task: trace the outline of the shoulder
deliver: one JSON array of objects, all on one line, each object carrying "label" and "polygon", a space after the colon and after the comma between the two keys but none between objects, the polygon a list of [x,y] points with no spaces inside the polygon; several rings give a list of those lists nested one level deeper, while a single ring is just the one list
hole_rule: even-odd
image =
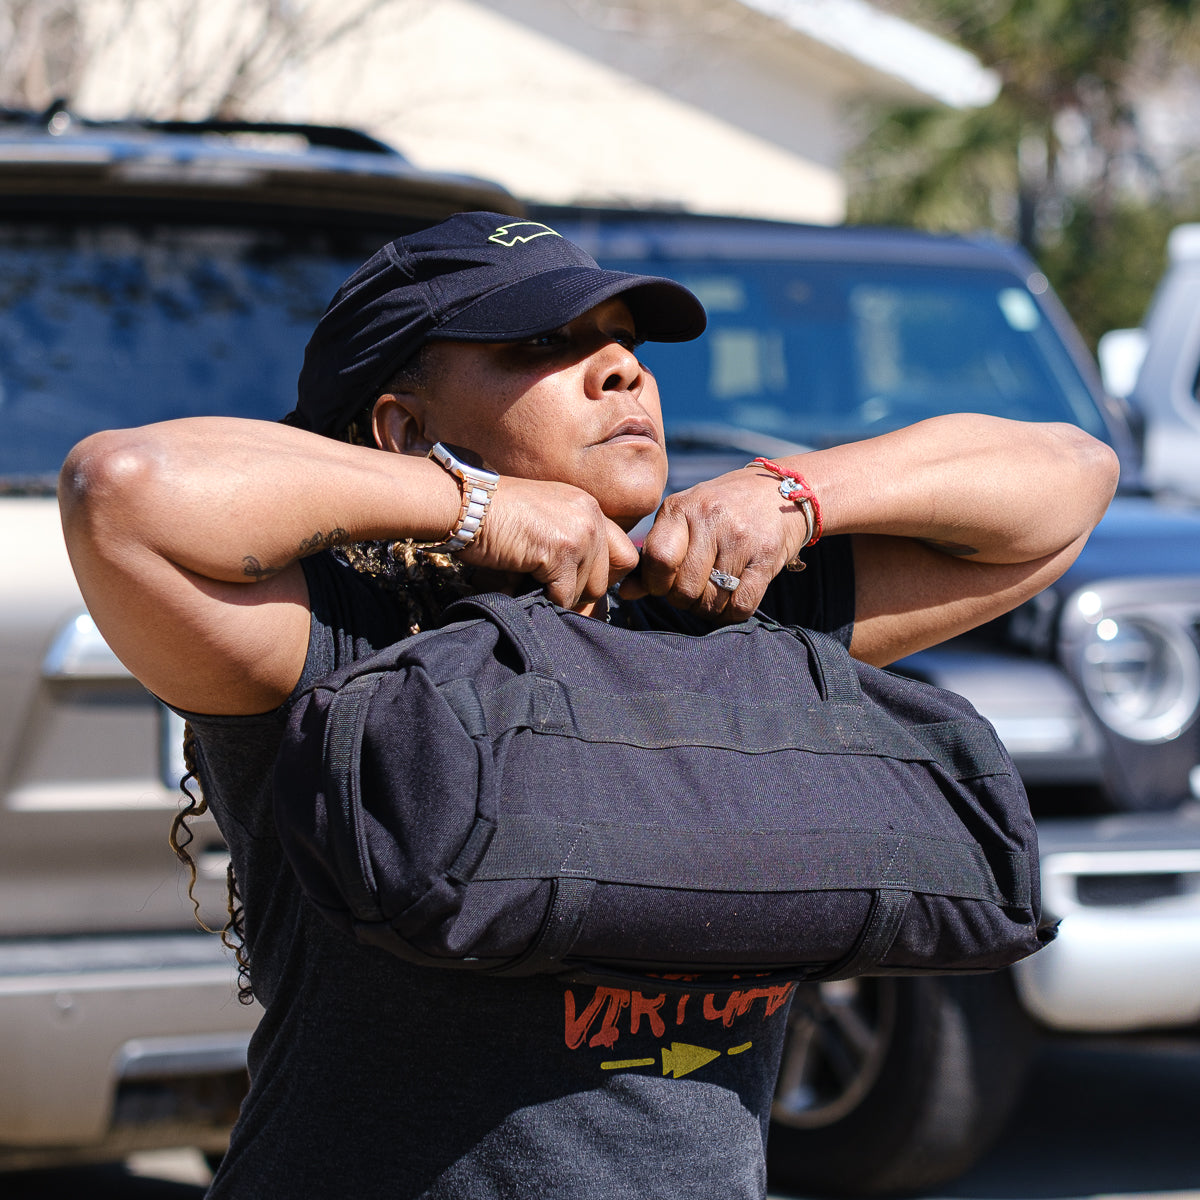
[{"label": "shoulder", "polygon": [[311,618],[308,657],[296,690],[301,690],[330,672],[359,659],[368,656],[414,632],[415,610],[418,606],[402,584],[386,582],[350,565],[342,552],[324,551],[301,560],[308,589]]}]

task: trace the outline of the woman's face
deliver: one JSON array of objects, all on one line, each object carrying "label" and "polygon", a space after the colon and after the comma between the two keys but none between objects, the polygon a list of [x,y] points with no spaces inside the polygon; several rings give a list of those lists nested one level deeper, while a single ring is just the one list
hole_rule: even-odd
[{"label": "woman's face", "polygon": [[602,303],[555,332],[510,343],[432,342],[428,348],[427,379],[421,398],[425,443],[440,441],[475,451],[487,466],[501,474],[573,484],[595,496],[607,516],[627,529],[658,506],[666,482],[667,462],[657,382],[637,358],[634,322],[625,302],[615,299]]}]

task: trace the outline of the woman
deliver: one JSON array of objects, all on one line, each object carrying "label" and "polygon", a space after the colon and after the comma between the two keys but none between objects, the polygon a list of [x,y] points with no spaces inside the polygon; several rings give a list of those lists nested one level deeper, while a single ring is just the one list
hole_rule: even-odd
[{"label": "woman", "polygon": [[879,665],[980,624],[1038,592],[1071,564],[1116,487],[1116,457],[1078,429],[965,415],[723,476],[665,500],[639,554],[626,532],[659,506],[667,465],[656,381],[634,353],[639,339],[685,340],[703,332],[703,311],[689,292],[672,282],[607,272],[550,228],[498,214],[464,214],[384,247],[341,288],[308,344],[297,408],[285,424],[207,418],[95,435],[74,450],[63,470],[61,493],[68,548],[91,612],[114,650],[147,687],[190,719],[197,772],[233,855],[253,988],[266,1010],[250,1051],[252,1086],[212,1196],[485,1197],[762,1196],[765,1128],[790,990],[752,987],[730,995],[574,985],[554,979],[488,980],[411,967],[335,932],[307,905],[278,846],[268,784],[289,697],[326,673],[426,624],[463,589],[542,587],[560,605],[632,626],[696,631],[764,607],[780,618],[839,633],[857,657]]}]

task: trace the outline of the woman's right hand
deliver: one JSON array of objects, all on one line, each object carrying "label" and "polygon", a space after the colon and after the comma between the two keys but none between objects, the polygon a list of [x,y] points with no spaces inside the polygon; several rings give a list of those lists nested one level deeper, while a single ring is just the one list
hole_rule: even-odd
[{"label": "woman's right hand", "polygon": [[639,561],[638,550],[625,532],[605,515],[594,497],[573,485],[502,476],[476,540],[457,556],[465,563],[502,572],[530,576],[542,585],[548,598],[564,608],[587,611],[616,583],[636,568]]}]

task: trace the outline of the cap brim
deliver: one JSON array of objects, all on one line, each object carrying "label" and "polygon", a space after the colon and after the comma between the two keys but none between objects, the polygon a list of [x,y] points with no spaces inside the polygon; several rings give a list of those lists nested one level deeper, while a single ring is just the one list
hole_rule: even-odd
[{"label": "cap brim", "polygon": [[531,276],[490,292],[437,325],[426,337],[443,340],[498,341],[516,340],[559,328],[606,300],[619,296],[627,303],[634,318],[638,337],[650,341],[677,342],[691,340],[702,335],[708,321],[702,304],[686,287],[672,280],[574,264]]}]

